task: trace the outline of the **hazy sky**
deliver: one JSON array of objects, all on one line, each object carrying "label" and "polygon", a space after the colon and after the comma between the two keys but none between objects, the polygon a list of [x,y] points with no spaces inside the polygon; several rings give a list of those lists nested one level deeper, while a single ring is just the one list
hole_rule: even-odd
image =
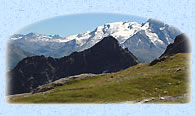
[{"label": "hazy sky", "polygon": [[32,32],[43,34],[49,34],[47,35],[53,34],[57,34],[63,37],[74,34],[82,33],[88,31],[88,30],[91,31],[95,29],[96,27],[104,24],[107,23],[122,21],[135,21],[141,23],[146,21],[147,19],[145,18],[133,16],[124,15],[116,14],[108,14],[102,13],[104,14],[98,13],[99,14],[94,13],[96,14],[82,14],[72,15],[60,16],[49,19],[44,20],[37,22],[25,27],[15,33],[20,34],[26,34]]}]

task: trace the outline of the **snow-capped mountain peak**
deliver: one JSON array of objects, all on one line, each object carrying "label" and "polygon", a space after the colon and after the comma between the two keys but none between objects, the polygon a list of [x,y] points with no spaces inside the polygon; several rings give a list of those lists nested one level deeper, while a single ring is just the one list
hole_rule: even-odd
[{"label": "snow-capped mountain peak", "polygon": [[[61,57],[65,55],[68,55],[75,51],[81,51],[87,49],[91,47],[97,43],[105,37],[112,36],[118,40],[119,44],[123,47],[127,48],[141,61],[147,62],[152,60],[156,58],[161,55],[164,51],[168,44],[172,43],[177,35],[181,33],[179,30],[162,22],[153,19],[149,19],[149,20],[142,24],[135,22],[116,22],[108,23],[101,25],[97,27],[92,31],[87,31],[83,33],[71,35],[63,38],[57,35],[44,35],[35,33],[31,33],[24,35],[15,35],[10,38],[13,43],[17,44],[23,48],[27,50],[31,51],[31,53],[41,55],[41,54],[49,56],[57,57]],[[149,53],[152,52],[152,54]]]},{"label": "snow-capped mountain peak", "polygon": [[20,34],[16,34],[10,37],[10,40],[14,40],[23,39],[25,40],[37,42],[38,41],[56,41],[53,39],[61,39],[63,38],[58,35],[53,34],[55,35],[47,35],[36,33],[30,32],[32,33],[29,33],[25,35]]}]

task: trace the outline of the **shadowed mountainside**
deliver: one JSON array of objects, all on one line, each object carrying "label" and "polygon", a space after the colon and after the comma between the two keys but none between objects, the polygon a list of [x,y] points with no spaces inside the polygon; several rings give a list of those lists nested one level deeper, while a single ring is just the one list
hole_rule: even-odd
[{"label": "shadowed mountainside", "polygon": [[185,33],[179,35],[175,38],[174,43],[172,43],[168,45],[166,50],[165,51],[161,56],[161,57],[166,55],[167,56],[172,55],[178,53],[189,53],[191,52],[190,47],[190,45],[188,37],[184,34]]},{"label": "shadowed mountainside", "polygon": [[184,34],[185,33],[179,35],[175,38],[174,43],[169,44],[166,49],[164,53],[158,58],[154,60],[149,64],[152,65],[153,65],[157,63],[165,60],[166,58],[166,57],[179,53],[189,53],[191,52],[191,48],[188,37]]}]

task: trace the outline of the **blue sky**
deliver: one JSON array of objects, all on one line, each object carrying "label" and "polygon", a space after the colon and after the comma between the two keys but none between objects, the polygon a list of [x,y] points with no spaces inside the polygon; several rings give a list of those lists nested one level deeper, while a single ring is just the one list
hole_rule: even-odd
[{"label": "blue sky", "polygon": [[114,14],[98,13],[95,13],[91,14],[82,14],[72,15],[60,16],[49,19],[44,20],[34,23],[23,28],[16,32],[18,34],[26,34],[31,32],[43,34],[49,34],[47,35],[53,34],[57,34],[63,37],[74,34],[82,33],[88,31],[88,30],[91,31],[95,29],[96,27],[104,24],[107,23],[122,21],[135,21],[141,23],[146,21],[147,19],[145,18],[134,16]]}]

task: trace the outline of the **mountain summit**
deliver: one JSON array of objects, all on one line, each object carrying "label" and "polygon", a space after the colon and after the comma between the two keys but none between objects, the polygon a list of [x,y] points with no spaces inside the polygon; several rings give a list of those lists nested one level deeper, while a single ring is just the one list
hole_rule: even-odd
[{"label": "mountain summit", "polygon": [[109,36],[104,38],[99,42],[92,47],[81,52],[73,52],[71,55],[62,57],[63,58],[56,58],[41,56],[36,56],[28,57],[19,62],[17,66],[12,70],[8,73],[8,82],[10,86],[9,91],[8,89],[9,94],[15,94],[29,92],[40,85],[42,85],[56,80],[67,76],[75,75],[83,73],[94,73],[94,74],[114,72],[124,69],[137,64],[139,62],[138,61],[134,55],[127,49],[123,49],[115,38],[111,36]]}]

